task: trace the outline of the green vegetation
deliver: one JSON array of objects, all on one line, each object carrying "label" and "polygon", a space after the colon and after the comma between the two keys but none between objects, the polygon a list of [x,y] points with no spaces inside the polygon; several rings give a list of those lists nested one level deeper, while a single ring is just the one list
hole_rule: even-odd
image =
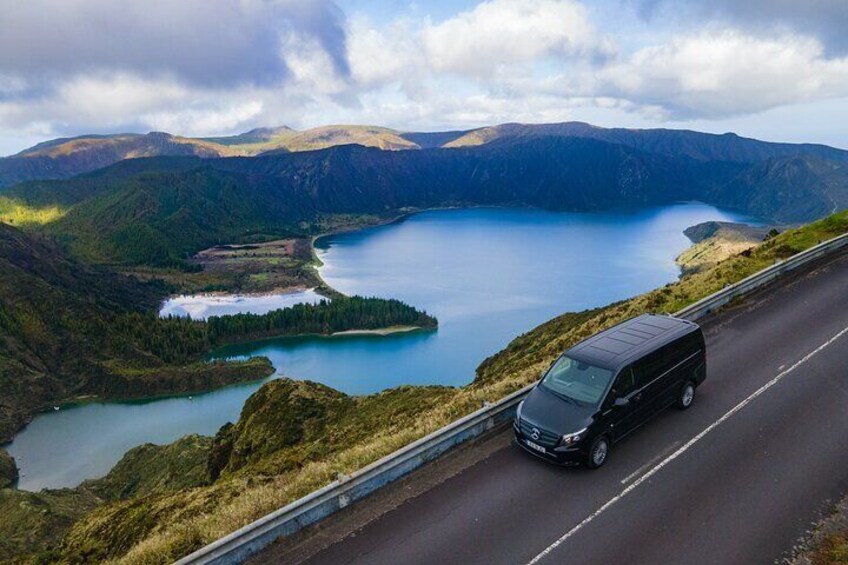
[{"label": "green vegetation", "polygon": [[802,546],[803,550],[791,561],[792,565],[827,565],[848,564],[848,496],[835,505],[831,513],[817,524],[814,532]]},{"label": "green vegetation", "polygon": [[50,490],[34,493],[5,488],[0,490],[0,514],[3,518],[0,522],[0,563],[35,563],[54,562],[58,560],[58,555],[52,551],[59,546],[70,525],[103,502],[91,492],[75,489]]},{"label": "green vegetation", "polygon": [[262,378],[273,371],[268,360],[260,359],[236,363],[205,363],[200,360],[209,350],[205,326],[184,320],[158,320],[155,311],[165,290],[161,284],[145,283],[100,269],[85,266],[69,258],[52,244],[0,223],[0,442],[11,440],[13,433],[39,410],[81,396],[97,395],[109,398],[141,397],[204,390],[231,383]]},{"label": "green vegetation", "polygon": [[[236,245],[220,245],[201,251],[191,258],[191,262],[202,266],[202,272],[186,275],[193,280],[193,290],[205,291],[226,289],[231,292],[250,293],[258,293],[287,289],[310,288],[320,288],[324,285],[315,268],[315,263],[310,241],[307,237]],[[200,286],[201,281],[207,282],[204,288]],[[179,287],[187,290],[184,284]]]},{"label": "green vegetation", "polygon": [[[173,492],[207,484],[209,480],[207,462],[212,439],[196,435],[185,437],[167,446],[143,445],[129,451],[105,478],[85,482],[75,489],[46,490],[36,493],[0,488],[0,512],[5,517],[0,522],[0,562],[51,562],[62,561],[63,557],[59,550],[62,540],[71,524],[82,516],[105,503],[155,493]],[[82,562],[91,561],[90,550],[77,552],[77,559]]]},{"label": "green vegetation", "polygon": [[296,217],[291,209],[291,203],[271,198],[271,189],[265,181],[245,182],[232,174],[200,169],[188,173],[164,172],[141,175],[120,183],[114,190],[78,203],[61,219],[44,227],[46,232],[60,238],[75,255],[90,262],[199,270],[186,259],[195,253],[210,246],[236,241],[250,241],[253,236],[261,239],[303,235],[295,225]]},{"label": "green vegetation", "polygon": [[835,565],[848,563],[848,529],[840,532],[835,532],[828,534],[822,538],[808,556],[812,565]]},{"label": "green vegetation", "polygon": [[[93,561],[117,559],[133,549],[123,560],[129,563],[165,563],[198,547],[208,539],[220,536],[236,523],[247,523],[259,508],[270,512],[283,500],[291,500],[332,480],[336,472],[344,468],[350,471],[379,454],[387,437],[396,448],[395,433],[408,439],[419,433],[419,420],[453,395],[454,391],[446,387],[404,387],[365,397],[350,397],[319,384],[281,379],[267,383],[247,401],[237,424],[225,426],[215,439],[215,445],[210,453],[210,471],[219,475],[214,483],[180,492],[147,496],[105,504],[77,523],[64,538],[60,557],[72,561],[83,558]],[[340,455],[348,460],[341,468],[327,463]],[[155,548],[154,554],[137,546],[138,541]],[[182,534],[173,536],[175,529]]]},{"label": "green vegetation", "polygon": [[42,225],[52,222],[64,216],[65,210],[58,205],[54,205],[43,207],[32,206],[15,200],[0,196],[0,222],[16,226],[27,227]]},{"label": "green vegetation", "polygon": [[207,467],[212,438],[196,435],[189,435],[165,446],[146,444],[137,447],[127,452],[105,477],[85,482],[78,488],[90,490],[104,500],[123,500],[134,497],[182,490],[209,483],[210,479]]},{"label": "green vegetation", "polygon": [[200,482],[180,491],[149,489],[150,494],[109,502],[91,511],[75,523],[64,537],[58,556],[67,560],[111,560],[121,563],[166,563],[229,533],[259,517],[373,461],[480,407],[482,402],[496,400],[534,381],[561,351],[597,331],[643,312],[672,312],[712,292],[821,241],[848,231],[848,211],[801,228],[786,231],[753,249],[651,292],[595,310],[564,314],[516,338],[507,348],[480,364],[474,382],[464,387],[402,387],[363,397],[350,397],[319,384],[281,379],[265,384],[248,400],[237,423],[223,426],[208,449],[207,467],[209,483]]},{"label": "green vegetation", "polygon": [[323,300],[316,304],[300,304],[284,309],[276,310],[263,315],[245,314],[208,318],[209,337],[214,343],[238,340],[247,340],[284,335],[311,334],[327,335],[353,329],[369,330],[400,326],[411,326],[423,328],[436,328],[436,319],[400,301],[355,296],[351,297],[338,297],[331,301]]},{"label": "green vegetation", "polygon": [[313,252],[310,238],[294,238],[261,242],[218,245],[201,251],[187,260],[190,265],[198,266],[199,270],[153,268],[140,266],[122,267],[123,271],[145,279],[155,278],[162,279],[184,293],[224,291],[238,293],[265,293],[312,288],[324,296],[332,297],[339,294],[322,281],[316,269],[318,262]]},{"label": "green vegetation", "polygon": [[0,489],[5,488],[15,483],[18,478],[18,471],[15,460],[10,456],[6,450],[0,448]]}]

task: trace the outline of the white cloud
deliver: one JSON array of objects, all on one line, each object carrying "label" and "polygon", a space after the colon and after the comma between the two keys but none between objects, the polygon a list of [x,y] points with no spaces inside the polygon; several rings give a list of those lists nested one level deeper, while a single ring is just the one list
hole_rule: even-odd
[{"label": "white cloud", "polygon": [[196,136],[212,136],[224,131],[231,131],[249,122],[262,114],[263,104],[260,100],[249,100],[242,102],[235,101],[230,104],[225,104],[220,108],[205,107],[201,109],[188,109],[150,113],[142,116],[141,121],[148,125],[151,129],[170,132],[178,132],[183,135]]},{"label": "white cloud", "polygon": [[848,58],[826,58],[821,44],[816,39],[786,35],[767,39],[745,35],[737,29],[705,32],[675,39],[666,44],[639,49],[629,57],[604,69],[599,75],[598,90],[642,104],[664,107],[669,117],[680,118],[704,117],[715,118],[757,112],[783,105],[848,95]]},{"label": "white cloud", "polygon": [[476,75],[484,75],[503,65],[532,62],[540,58],[575,55],[592,56],[609,51],[609,45],[597,40],[596,33],[589,20],[586,8],[574,0],[489,0],[478,5],[474,9],[434,25],[428,22],[422,31],[423,45],[429,62],[433,69]]},{"label": "white cloud", "polygon": [[393,82],[400,82],[425,69],[426,63],[420,39],[420,30],[416,28],[414,22],[404,19],[397,20],[378,30],[369,19],[362,17],[355,17],[350,20],[347,31],[348,41],[348,58],[352,76],[359,85],[373,86]]},{"label": "white cloud", "polygon": [[279,54],[281,36],[293,28],[313,38],[334,58],[336,72],[346,73],[344,38],[338,11],[329,0],[123,0],[27,0],[23,2],[5,3],[0,21],[0,73],[17,74],[31,81],[53,79],[95,72],[122,72],[155,77],[168,73],[186,83],[208,86],[256,84],[260,85],[277,84],[286,78],[287,70]]},{"label": "white cloud", "polygon": [[170,80],[143,79],[137,76],[122,73],[107,75],[76,77],[62,84],[58,88],[54,103],[61,108],[67,117],[76,114],[81,118],[108,123],[116,120],[120,120],[167,105],[171,105],[186,99],[189,93],[188,89]]},{"label": "white cloud", "polygon": [[294,88],[308,89],[318,94],[331,94],[343,92],[348,86],[347,79],[335,72],[333,60],[329,54],[322,48],[316,39],[292,31],[284,40],[282,48],[282,57],[291,73],[291,78],[281,89],[287,86]]},{"label": "white cloud", "polygon": [[[418,130],[469,127],[507,121],[541,122],[574,119],[647,125],[697,120],[720,120],[798,104],[848,97],[848,58],[836,55],[816,38],[782,26],[771,30],[726,27],[728,22],[703,24],[696,18],[659,28],[672,0],[610,0],[616,7],[631,2],[661,3],[649,26],[633,13],[591,4],[586,0],[485,0],[469,9],[437,18],[426,14],[427,6],[412,5],[389,22],[374,13],[341,14],[331,0],[125,0],[33,0],[13,4],[0,21],[0,139],[0,149],[20,149],[33,139],[94,132],[163,130],[186,135],[228,134],[262,125],[288,125],[299,128],[331,123],[371,123]],[[788,5],[789,0],[756,0],[760,4]]]},{"label": "white cloud", "polygon": [[645,18],[657,25],[661,22],[674,24],[698,22],[702,25],[709,21],[742,29],[766,37],[777,31],[785,31],[815,37],[821,41],[828,53],[845,54],[848,50],[848,3],[842,0],[688,0],[685,4],[675,0],[628,0],[636,3]]}]

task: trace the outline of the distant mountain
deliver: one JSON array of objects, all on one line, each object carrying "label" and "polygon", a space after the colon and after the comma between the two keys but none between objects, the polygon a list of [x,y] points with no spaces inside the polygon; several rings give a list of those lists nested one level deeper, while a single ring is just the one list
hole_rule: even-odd
[{"label": "distant mountain", "polygon": [[717,189],[710,197],[731,207],[744,210],[762,217],[772,217],[786,223],[800,223],[834,213],[848,207],[848,162],[827,160],[811,155],[796,155],[769,159],[752,166],[731,182]]},{"label": "distant mountain", "polygon": [[241,158],[213,159],[165,157],[124,161],[77,179],[22,184],[3,193],[9,199],[32,207],[59,205],[68,213],[43,228],[66,243],[77,256],[96,262],[174,266],[202,247],[254,237],[302,235],[320,231],[321,217],[334,214],[363,214],[389,216],[406,209],[456,205],[517,205],[559,210],[595,210],[663,204],[677,201],[706,198],[747,170],[748,165],[648,153],[623,145],[582,138],[555,137],[497,141],[483,146],[412,151],[385,151],[353,145],[334,147],[325,150]]},{"label": "distant mountain", "polygon": [[685,156],[704,161],[720,160],[741,163],[754,163],[778,157],[809,155],[832,161],[848,162],[848,152],[822,145],[774,143],[745,138],[732,134],[715,135],[684,130],[601,128],[578,122],[553,124],[505,124],[475,129],[440,132],[403,132],[378,126],[333,125],[298,131],[288,127],[258,128],[235,136],[200,138],[181,137],[157,132],[146,134],[91,135],[45,142],[16,155],[0,159],[0,188],[29,180],[64,179],[104,167],[124,159],[159,156],[192,156],[211,158],[308,151],[349,144],[355,144],[388,150],[446,148],[455,148],[485,145],[496,141],[521,143],[530,139],[547,138],[587,138],[626,146],[646,152],[676,157]]},{"label": "distant mountain", "polygon": [[266,152],[283,152],[312,150],[347,144],[356,144],[390,150],[420,148],[417,144],[402,137],[400,133],[390,129],[370,126],[351,126],[341,125],[321,127],[299,132],[287,127],[258,128],[237,136],[205,138],[180,137],[160,132],[141,134],[93,135],[47,141],[10,157],[0,158],[0,188],[31,180],[65,179],[104,167],[125,159],[160,156],[194,156],[204,158],[216,158],[232,156],[251,156]]},{"label": "distant mountain", "polygon": [[603,128],[580,122],[568,122],[555,124],[525,124],[511,123],[472,130],[445,143],[443,147],[461,147],[487,144],[496,140],[547,137],[580,137],[625,145],[648,152],[676,156],[683,155],[701,160],[720,160],[747,163],[752,163],[772,158],[802,154],[814,155],[822,158],[848,162],[848,152],[823,145],[810,144],[773,143],[743,137],[730,133],[718,135],[686,130]]},{"label": "distant mountain", "polygon": [[182,155],[209,158],[222,156],[226,153],[214,144],[188,138],[176,137],[166,133],[152,132],[147,134],[123,134],[104,136],[88,136],[66,139],[60,139],[42,143],[13,156],[0,159],[0,187],[30,180],[63,179],[104,167],[125,159],[166,155]]},{"label": "distant mountain", "polygon": [[226,146],[263,144],[264,143],[272,142],[277,139],[285,138],[297,132],[288,126],[281,126],[279,127],[262,127],[253,129],[241,134],[230,136],[201,138],[202,140]]}]

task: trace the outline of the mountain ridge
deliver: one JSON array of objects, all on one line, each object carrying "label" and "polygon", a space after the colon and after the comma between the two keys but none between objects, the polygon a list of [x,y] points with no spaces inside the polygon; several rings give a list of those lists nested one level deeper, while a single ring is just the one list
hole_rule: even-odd
[{"label": "mountain ridge", "polygon": [[751,165],[728,161],[706,161],[686,156],[670,156],[588,138],[544,137],[496,140],[480,146],[410,151],[387,151],[355,145],[335,146],[327,149],[249,157],[206,159],[194,157],[160,157],[126,160],[71,180],[25,183],[0,194],[0,218],[4,201],[37,210],[59,208],[63,214],[38,229],[59,239],[76,256],[95,263],[185,268],[185,259],[200,250],[217,244],[322,234],[324,218],[336,215],[369,215],[387,219],[409,211],[435,207],[484,205],[525,206],[564,211],[585,211],[664,205],[691,199],[740,210],[777,223],[793,223],[820,217],[835,207],[848,207],[848,166],[811,156],[783,157]]},{"label": "mountain ridge", "polygon": [[407,132],[379,126],[363,125],[329,125],[298,131],[286,126],[256,128],[238,135],[194,138],[162,132],[84,135],[45,141],[11,156],[0,158],[0,189],[25,181],[68,178],[89,172],[125,159],[158,156],[196,156],[204,158],[218,158],[316,150],[347,144],[356,144],[390,150],[413,150],[477,146],[507,139],[518,141],[529,138],[571,137],[588,138],[624,145],[650,152],[668,155],[685,155],[702,160],[725,160],[748,163],[795,154],[809,154],[835,161],[848,162],[848,151],[819,144],[800,144],[768,142],[731,134],[710,134],[691,130],[604,128],[581,122],[565,122],[548,124],[508,123],[471,129],[436,132]]}]

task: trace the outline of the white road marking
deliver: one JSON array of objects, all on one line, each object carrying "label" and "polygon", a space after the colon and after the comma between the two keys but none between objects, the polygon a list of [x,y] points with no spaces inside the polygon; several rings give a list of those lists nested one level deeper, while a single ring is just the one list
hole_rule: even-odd
[{"label": "white road marking", "polygon": [[639,478],[563,535],[544,550],[529,561],[527,565],[533,565],[538,563],[571,537],[592,521],[675,459],[681,455],[710,432],[780,381],[787,375],[806,362],[848,332],[847,326],[830,339],[806,355],[787,369],[781,372],[691,439],[686,443]]},{"label": "white road marking", "polygon": [[675,441],[665,449],[622,480],[619,482],[623,485],[629,482],[657,461],[661,459],[680,445],[681,441]]}]

